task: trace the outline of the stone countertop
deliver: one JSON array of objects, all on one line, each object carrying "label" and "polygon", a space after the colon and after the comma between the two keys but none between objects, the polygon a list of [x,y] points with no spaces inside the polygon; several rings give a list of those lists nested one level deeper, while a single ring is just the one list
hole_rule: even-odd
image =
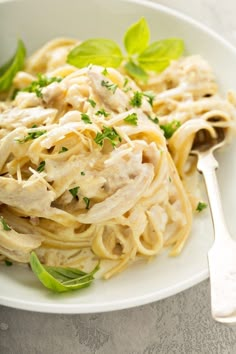
[{"label": "stone countertop", "polygon": [[[137,308],[107,313],[82,315],[57,315],[36,313],[0,307],[0,354],[71,354],[78,353],[89,354],[93,353],[102,354],[153,354],[157,353],[166,354],[236,354],[236,327],[228,327],[214,322],[211,318],[209,298],[209,281],[207,280],[192,288],[167,299]],[[184,0],[163,0],[157,1],[153,1],[178,10],[204,23],[229,40],[232,44],[236,45],[236,0],[200,0],[196,1]]]}]

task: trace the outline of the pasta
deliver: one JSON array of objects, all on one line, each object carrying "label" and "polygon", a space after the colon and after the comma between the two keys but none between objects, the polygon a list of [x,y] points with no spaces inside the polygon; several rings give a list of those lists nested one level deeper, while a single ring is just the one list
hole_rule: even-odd
[{"label": "pasta", "polygon": [[[172,61],[169,67],[157,75],[151,75],[147,83],[138,85],[120,69],[106,68],[94,65],[79,69],[66,63],[67,54],[78,43],[74,40],[61,38],[51,41],[27,59],[25,68],[15,76],[12,90],[0,103],[0,212],[2,224],[0,228],[0,258],[28,264],[31,251],[35,251],[42,264],[85,269],[100,260],[103,277],[108,278],[123,270],[138,259],[150,259],[169,247],[171,256],[179,255],[190,234],[193,215],[202,196],[192,192],[197,185],[196,160],[190,153],[197,134],[206,129],[213,138],[217,135],[217,127],[226,127],[229,138],[234,126],[236,97],[233,92],[229,92],[226,99],[220,96],[214,75],[208,63],[199,56],[189,56]],[[38,73],[52,79],[50,84],[45,86],[37,93],[24,90],[37,80]],[[11,99],[14,90],[19,90],[15,98]],[[168,131],[171,127],[173,131],[168,137]]]}]

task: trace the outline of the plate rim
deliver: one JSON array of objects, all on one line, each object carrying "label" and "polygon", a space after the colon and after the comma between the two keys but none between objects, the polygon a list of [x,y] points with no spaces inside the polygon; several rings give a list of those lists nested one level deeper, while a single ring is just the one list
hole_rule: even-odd
[{"label": "plate rim", "polygon": [[209,277],[208,269],[204,269],[193,276],[191,276],[183,281],[178,283],[173,286],[166,287],[164,290],[155,291],[147,295],[133,297],[126,300],[116,300],[99,304],[69,303],[71,304],[53,303],[45,303],[30,301],[10,299],[0,295],[0,305],[16,309],[42,313],[61,314],[80,314],[103,313],[108,312],[128,309],[146,305],[158,301],[162,300],[175,295],[196,285],[205,280]]}]

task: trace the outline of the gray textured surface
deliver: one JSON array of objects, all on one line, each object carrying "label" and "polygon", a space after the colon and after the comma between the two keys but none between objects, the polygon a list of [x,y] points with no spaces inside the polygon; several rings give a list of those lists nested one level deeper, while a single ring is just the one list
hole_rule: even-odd
[{"label": "gray textured surface", "polygon": [[152,354],[156,353],[167,354],[193,354],[197,353],[212,354],[231,354],[236,353],[236,330],[214,322],[211,318],[209,300],[209,285],[207,280],[199,285],[177,295],[161,301],[137,308],[107,313],[90,315],[53,315],[34,313],[1,307],[0,318],[0,354],[70,354],[79,353],[88,354],[92,353],[103,354],[110,354],[114,353],[123,354]]},{"label": "gray textured surface", "polygon": [[[232,328],[216,323],[211,319],[209,299],[209,281],[204,282],[182,293],[164,300],[148,305],[133,309],[94,315],[51,315],[28,312],[0,307],[0,354],[70,354],[79,353],[88,354],[92,353],[105,354],[119,353],[126,354],[152,354],[156,353],[167,354],[175,353],[180,354],[236,354],[236,327]],[[161,0],[157,2],[181,11],[208,25],[236,45],[236,4],[235,0],[200,0],[196,1],[184,0]]]}]

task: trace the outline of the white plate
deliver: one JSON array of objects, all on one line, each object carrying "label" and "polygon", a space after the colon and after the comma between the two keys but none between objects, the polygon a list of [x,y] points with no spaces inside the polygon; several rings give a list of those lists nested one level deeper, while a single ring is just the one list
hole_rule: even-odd
[{"label": "white plate", "polygon": [[[72,0],[41,0],[39,1],[7,1],[0,4],[0,47],[2,56],[1,61],[8,58],[16,44],[16,38],[23,38],[30,52],[52,38],[58,36],[70,36],[82,39],[94,37],[109,37],[121,42],[124,31],[132,23],[144,15],[150,25],[153,39],[163,38],[175,36],[183,38],[186,44],[187,52],[201,54],[210,62],[216,73],[222,89],[231,88],[236,89],[235,73],[236,69],[236,52],[232,46],[210,30],[194,21],[174,11],[146,1],[88,0],[84,1]],[[212,242],[213,234],[209,212],[204,212],[194,222],[192,233],[184,250],[178,258],[168,258],[165,253],[148,264],[143,263],[135,265],[123,273],[108,281],[98,280],[90,288],[64,295],[53,294],[43,288],[27,267],[6,267],[5,265],[0,267],[0,303],[12,307],[36,311],[56,313],[84,313],[108,311],[127,308],[155,301],[177,293],[200,282],[208,276],[207,257],[207,252]],[[227,222],[232,233],[236,235],[236,219],[233,211],[235,207],[236,153],[236,144],[235,143],[219,154],[220,167],[219,176]]]}]

